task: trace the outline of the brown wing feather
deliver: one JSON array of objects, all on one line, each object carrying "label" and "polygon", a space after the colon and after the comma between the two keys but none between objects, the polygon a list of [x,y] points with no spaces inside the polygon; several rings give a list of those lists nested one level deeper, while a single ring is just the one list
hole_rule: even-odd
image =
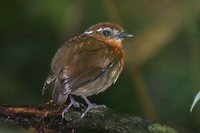
[{"label": "brown wing feather", "polygon": [[50,74],[44,83],[42,90],[42,95],[45,95],[50,86],[55,79],[55,74]]},{"label": "brown wing feather", "polygon": [[[107,68],[111,65],[116,57],[117,57],[112,49],[103,43],[100,42],[94,38],[90,37],[85,37],[84,35],[79,38],[72,39],[69,43],[70,44],[66,44],[60,49],[59,49],[53,60],[52,64],[52,68],[53,72],[57,74],[57,79],[60,83],[55,84],[54,91],[55,89],[57,93],[65,94],[66,93],[70,93],[74,91],[81,86],[82,86],[93,80],[94,80],[103,74]],[[56,99],[54,95],[53,97]],[[64,49],[62,48],[65,47]]]}]

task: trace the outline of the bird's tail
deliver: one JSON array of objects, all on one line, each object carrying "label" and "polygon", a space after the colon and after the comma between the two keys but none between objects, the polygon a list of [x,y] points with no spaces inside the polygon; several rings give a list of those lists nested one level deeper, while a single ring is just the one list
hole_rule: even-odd
[{"label": "bird's tail", "polygon": [[53,81],[54,83],[55,78],[55,74],[51,75],[53,74],[50,74],[44,83],[42,91],[42,95],[45,95],[49,87],[52,83]]},{"label": "bird's tail", "polygon": [[53,102],[59,105],[60,105],[64,104],[67,100],[69,92],[68,94],[68,92],[64,92],[65,88],[64,90],[65,86],[65,83],[62,83],[57,79],[56,78],[53,91],[52,96],[52,98]]}]

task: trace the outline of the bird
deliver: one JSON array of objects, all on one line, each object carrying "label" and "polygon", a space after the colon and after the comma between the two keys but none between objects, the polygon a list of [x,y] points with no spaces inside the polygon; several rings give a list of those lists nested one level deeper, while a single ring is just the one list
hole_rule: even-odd
[{"label": "bird", "polygon": [[98,94],[106,90],[110,86],[115,83],[123,69],[125,57],[125,53],[122,44],[123,39],[129,37],[133,37],[133,35],[125,32],[123,28],[117,24],[110,22],[100,22],[86,29],[84,33],[74,37],[62,45],[57,51],[52,60],[51,66],[51,70],[49,75],[44,83],[42,91],[42,95],[45,95],[48,89],[52,84],[53,86],[52,99],[55,104],[60,105],[65,104],[68,99],[71,100],[69,104],[62,113],[62,118],[67,113],[71,106],[79,107],[79,102],[75,101],[74,96],[78,96],[82,97],[87,105],[86,110],[82,113],[81,118],[83,118],[91,109],[105,107],[107,106],[103,105],[98,105],[89,101],[88,97],[94,95]]}]

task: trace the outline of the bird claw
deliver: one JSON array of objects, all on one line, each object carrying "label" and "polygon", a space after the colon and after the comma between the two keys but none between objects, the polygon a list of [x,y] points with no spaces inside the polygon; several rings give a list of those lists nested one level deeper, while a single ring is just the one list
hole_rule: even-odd
[{"label": "bird claw", "polygon": [[73,106],[77,108],[81,107],[79,106],[81,105],[70,96],[70,100]]},{"label": "bird claw", "polygon": [[70,104],[66,107],[62,113],[62,118],[65,118],[65,113],[67,113],[71,106],[73,106],[77,108],[81,107],[80,106],[80,104],[76,101],[74,100],[72,96],[69,96],[70,100]]},{"label": "bird claw", "polygon": [[72,103],[70,103],[64,110],[62,113],[62,118],[65,118],[65,113],[67,113],[69,109],[72,105]]},{"label": "bird claw", "polygon": [[[106,106],[104,105],[98,105],[94,103],[91,103],[87,98],[82,96],[84,100],[85,100],[88,105],[86,110],[81,114],[81,120],[90,110],[100,108],[106,108]],[[62,113],[62,118],[65,118],[65,113],[67,113],[71,106],[78,107],[76,108],[80,107],[80,105],[77,101],[76,102],[70,94],[69,96],[70,100],[70,104],[66,107]]]},{"label": "bird claw", "polygon": [[104,105],[97,105],[93,103],[89,104],[86,110],[86,111],[81,114],[81,120],[90,110],[100,108],[106,108],[106,106]]}]

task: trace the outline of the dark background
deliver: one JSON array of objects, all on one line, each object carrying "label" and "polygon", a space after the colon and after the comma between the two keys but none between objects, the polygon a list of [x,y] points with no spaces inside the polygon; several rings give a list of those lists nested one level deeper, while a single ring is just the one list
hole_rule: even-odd
[{"label": "dark background", "polygon": [[[146,119],[155,120],[160,123],[173,127],[183,133],[193,133],[200,132],[200,102],[194,109],[192,113],[189,112],[194,96],[200,89],[200,0],[155,0],[151,1],[139,0],[129,1],[115,0],[104,0],[100,1],[88,0],[78,0],[74,1],[58,0],[59,1],[51,0],[47,1],[37,0],[27,1],[29,0],[1,1],[0,8],[0,103],[5,104],[22,105],[20,104],[37,105],[47,102],[51,98],[50,94],[44,97],[41,96],[41,91],[44,81],[49,73],[51,60],[58,47],[70,38],[84,32],[85,29],[96,23],[106,21],[118,23],[128,32],[132,33],[136,36],[123,42],[126,53],[126,63],[123,72],[116,83],[106,91],[98,95],[91,98],[91,101],[101,104],[105,104],[112,109],[122,113],[140,116]],[[1,128],[0,132],[28,132],[22,129]]]}]

